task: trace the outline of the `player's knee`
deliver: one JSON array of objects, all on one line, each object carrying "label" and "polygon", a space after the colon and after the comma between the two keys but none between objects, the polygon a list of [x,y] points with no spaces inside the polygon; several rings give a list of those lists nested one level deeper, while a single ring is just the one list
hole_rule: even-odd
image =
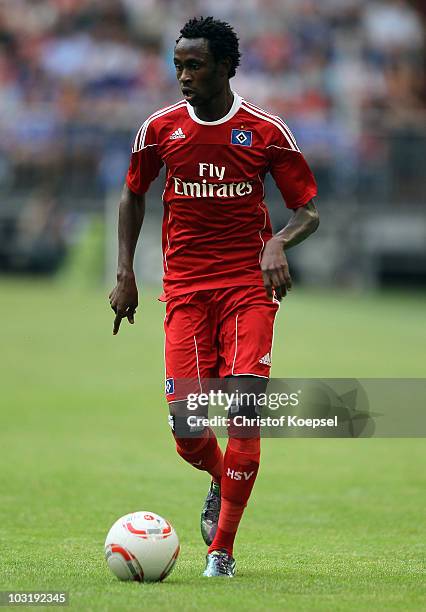
[{"label": "player's knee", "polygon": [[255,440],[260,438],[260,415],[257,402],[255,398],[253,401],[243,401],[239,403],[232,404],[228,411],[228,435],[229,439],[236,439]]},{"label": "player's knee", "polygon": [[177,439],[199,439],[205,437],[205,431],[206,429],[204,425],[200,425],[196,418],[194,421],[194,415],[188,413],[186,401],[177,401],[169,404],[169,411],[170,413],[168,419],[173,435]]},{"label": "player's knee", "polygon": [[240,416],[252,419],[260,415],[262,403],[260,400],[265,394],[267,388],[268,380],[260,377],[248,376],[242,377],[230,377],[227,384],[228,388],[228,393],[233,395],[235,398],[229,410],[228,417]]},{"label": "player's knee", "polygon": [[[251,439],[255,440],[260,438],[260,422],[261,408],[263,403],[259,401],[262,395],[265,394],[268,380],[258,377],[230,377],[229,386],[234,393],[236,398],[228,410],[228,438],[238,440],[246,440]],[[247,449],[251,444],[246,444]]]}]

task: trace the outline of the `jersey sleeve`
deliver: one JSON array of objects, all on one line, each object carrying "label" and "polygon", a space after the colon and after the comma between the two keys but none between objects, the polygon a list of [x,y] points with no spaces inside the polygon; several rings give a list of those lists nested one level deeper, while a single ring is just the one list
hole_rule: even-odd
[{"label": "jersey sleeve", "polygon": [[158,144],[156,134],[151,122],[146,121],[137,133],[132,150],[130,162],[126,178],[126,183],[131,191],[139,195],[146,193],[152,181],[157,177],[162,166],[163,162],[158,152]]},{"label": "jersey sleeve", "polygon": [[277,118],[278,125],[271,143],[267,147],[267,152],[269,160],[269,169],[283,197],[288,208],[293,209],[306,205],[311,199],[317,195],[317,185],[312,172],[302,153],[298,147],[293,135],[289,129],[281,120]]}]

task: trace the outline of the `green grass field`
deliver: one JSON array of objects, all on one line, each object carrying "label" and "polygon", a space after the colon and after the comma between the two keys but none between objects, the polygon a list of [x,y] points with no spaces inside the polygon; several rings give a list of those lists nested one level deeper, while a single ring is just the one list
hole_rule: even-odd
[{"label": "green grass field", "polygon": [[[206,550],[199,534],[199,510],[209,482],[205,474],[191,469],[176,455],[167,423],[167,410],[163,395],[163,308],[151,290],[143,294],[134,327],[124,324],[118,337],[111,337],[112,315],[103,292],[70,289],[46,283],[1,281],[0,288],[4,318],[2,326],[0,520],[1,545],[0,586],[2,590],[68,590],[71,608],[78,610],[236,610],[420,610],[426,607],[425,572],[425,442],[420,439],[296,440],[264,440],[261,470],[236,543],[237,577],[232,581],[209,581],[201,577]],[[295,290],[282,307],[275,336],[274,375],[282,377],[424,377],[426,373],[426,329],[424,323],[424,295],[368,295],[310,292]],[[103,539],[117,517],[136,509],[148,509],[168,517],[180,535],[182,551],[174,571],[164,584],[119,583],[109,572],[103,557]]]}]

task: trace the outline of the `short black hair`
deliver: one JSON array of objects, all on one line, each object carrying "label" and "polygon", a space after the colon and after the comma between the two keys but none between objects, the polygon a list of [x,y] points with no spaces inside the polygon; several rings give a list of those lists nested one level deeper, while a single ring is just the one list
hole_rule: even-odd
[{"label": "short black hair", "polygon": [[203,38],[209,41],[209,48],[216,62],[227,58],[231,60],[231,65],[229,73],[229,78],[235,76],[236,70],[240,63],[239,41],[238,37],[232,27],[228,23],[215,19],[211,16],[199,18],[195,17],[189,20],[180,31],[180,37],[176,40],[176,44],[183,38],[192,39]]}]

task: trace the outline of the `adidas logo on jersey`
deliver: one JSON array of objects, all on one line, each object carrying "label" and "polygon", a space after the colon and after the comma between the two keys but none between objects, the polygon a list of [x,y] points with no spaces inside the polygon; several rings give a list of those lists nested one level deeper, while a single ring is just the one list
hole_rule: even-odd
[{"label": "adidas logo on jersey", "polygon": [[175,139],[182,139],[186,138],[185,134],[183,132],[182,128],[179,128],[173,132],[170,136],[170,139],[174,140]]},{"label": "adidas logo on jersey", "polygon": [[263,356],[259,361],[259,363],[264,365],[271,366],[271,357],[269,352]]}]

